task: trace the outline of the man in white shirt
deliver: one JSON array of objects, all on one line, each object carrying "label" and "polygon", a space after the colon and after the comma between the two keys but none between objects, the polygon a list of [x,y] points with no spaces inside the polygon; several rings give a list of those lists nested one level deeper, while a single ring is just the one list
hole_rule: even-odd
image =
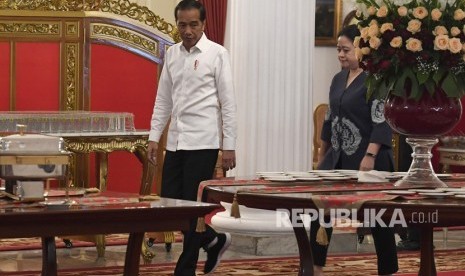
[{"label": "man in white shirt", "polygon": [[[205,23],[205,9],[201,3],[194,0],[183,0],[175,7],[175,16],[182,42],[174,45],[168,49],[160,79],[152,118],[149,138],[148,159],[155,164],[159,140],[168,121],[171,117],[168,133],[161,192],[162,197],[196,200],[199,183],[212,178],[218,155],[219,149],[222,149],[222,163],[225,170],[235,168],[236,118],[236,107],[228,52],[225,48],[207,39],[204,33]],[[212,272],[217,266],[223,253],[231,243],[230,233],[219,234],[207,225],[205,233],[197,233],[195,229],[197,220],[191,222],[190,230],[184,233],[183,251],[175,267],[175,275],[194,276],[199,254],[199,250],[202,246],[207,252],[207,259],[204,269],[205,274]]]}]

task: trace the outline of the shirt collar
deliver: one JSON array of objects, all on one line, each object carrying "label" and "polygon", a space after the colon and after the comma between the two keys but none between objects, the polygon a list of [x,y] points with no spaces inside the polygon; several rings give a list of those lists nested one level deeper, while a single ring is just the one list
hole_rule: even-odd
[{"label": "shirt collar", "polygon": [[204,52],[207,48],[208,43],[208,39],[205,34],[206,33],[202,33],[202,35],[198,42],[193,46],[191,50],[192,52],[192,49],[196,49],[200,51],[200,52]]}]

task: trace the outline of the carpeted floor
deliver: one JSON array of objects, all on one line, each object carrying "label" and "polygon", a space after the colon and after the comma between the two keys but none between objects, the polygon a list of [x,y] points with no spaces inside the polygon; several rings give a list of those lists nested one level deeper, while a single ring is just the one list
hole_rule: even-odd
[{"label": "carpeted floor", "polygon": [[[338,256],[331,257],[325,270],[328,276],[358,276],[377,275],[376,256],[372,254],[361,254],[356,256]],[[453,272],[465,270],[465,249],[459,249],[457,250],[439,250],[435,252],[436,264],[436,268],[438,272]],[[419,263],[419,252],[411,252],[405,253],[398,253],[399,263],[399,270],[397,275],[408,275],[414,273],[411,275],[418,275]],[[450,275],[438,273],[440,275]]]},{"label": "carpeted floor", "polygon": [[[9,251],[26,250],[41,249],[41,238],[15,238],[13,239],[0,239],[0,251]],[[105,236],[105,241],[107,246],[118,245],[126,245],[128,238],[128,234],[110,234]],[[95,246],[94,242],[84,240],[79,238],[77,239],[72,239],[71,241],[74,247],[78,247]],[[56,248],[64,248],[65,244],[62,238],[56,236]],[[180,232],[175,232],[175,241],[182,241],[182,236]],[[86,236],[83,238],[88,238],[92,238],[92,236]],[[162,241],[155,240],[156,244],[157,243]]]},{"label": "carpeted floor", "polygon": [[[15,238],[13,239],[0,239],[0,251],[9,251],[26,250],[41,249],[41,238]],[[106,245],[124,245],[127,243],[128,235],[126,234],[112,234],[106,236]],[[78,247],[95,246],[94,242],[73,239],[72,242],[73,246]],[[56,239],[56,248],[64,248],[65,244],[61,238],[57,237]]]},{"label": "carpeted floor", "polygon": [[[286,258],[248,259],[223,261],[214,275],[249,276],[284,276],[297,275],[298,267],[298,258],[294,257],[286,257]],[[376,257],[372,254],[356,254],[358,255],[329,256],[326,272],[326,276],[360,276],[377,275],[376,268]],[[458,250],[445,250],[436,252],[436,266],[440,276],[452,276],[465,275],[465,249]],[[122,267],[108,267],[106,268],[95,268],[88,270],[67,270],[59,271],[59,276],[95,276],[99,275],[108,276],[113,276],[122,275]],[[418,253],[399,253],[400,272],[396,275],[406,276],[417,275],[419,263]],[[140,276],[165,276],[172,275],[174,264],[170,263],[162,264],[142,265],[140,271]],[[13,272],[11,273],[1,273],[5,276],[39,276],[40,272]],[[203,264],[198,267],[201,269]]]}]

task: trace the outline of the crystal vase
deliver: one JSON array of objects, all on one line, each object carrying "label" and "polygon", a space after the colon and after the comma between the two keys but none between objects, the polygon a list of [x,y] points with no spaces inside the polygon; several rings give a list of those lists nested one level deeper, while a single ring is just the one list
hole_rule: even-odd
[{"label": "crystal vase", "polygon": [[452,130],[459,121],[462,113],[461,99],[448,97],[442,89],[437,88],[434,94],[430,95],[427,91],[423,91],[422,97],[418,100],[405,97],[401,97],[389,94],[386,100],[384,110],[386,120],[393,130],[408,137],[406,141],[413,149],[411,165],[406,175],[395,183],[395,186],[410,186],[415,185],[429,187],[447,187],[447,185],[436,176],[431,163],[432,154],[431,149],[438,141],[438,137],[447,133]]}]

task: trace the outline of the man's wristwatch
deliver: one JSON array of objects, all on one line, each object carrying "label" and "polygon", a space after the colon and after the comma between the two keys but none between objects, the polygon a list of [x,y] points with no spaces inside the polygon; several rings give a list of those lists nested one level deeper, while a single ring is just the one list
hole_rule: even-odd
[{"label": "man's wristwatch", "polygon": [[376,158],[376,154],[370,153],[371,152],[366,152],[365,156],[370,156],[368,157]]}]

